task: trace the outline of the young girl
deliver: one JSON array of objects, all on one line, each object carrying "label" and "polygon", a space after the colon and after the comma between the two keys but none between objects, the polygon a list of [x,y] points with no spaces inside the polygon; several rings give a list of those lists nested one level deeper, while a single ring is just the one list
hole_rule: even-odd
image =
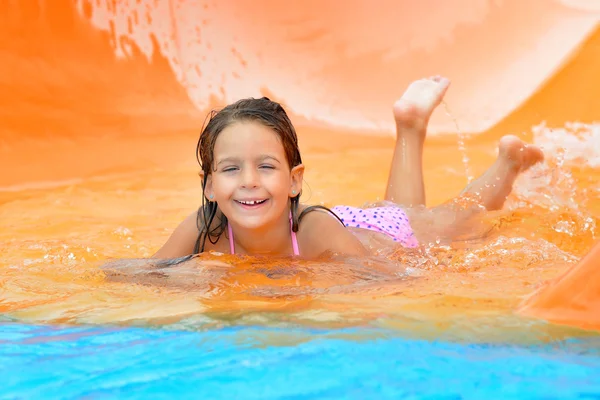
[{"label": "young girl", "polygon": [[[299,203],[304,171],[295,129],[281,105],[266,98],[241,100],[213,114],[201,134],[197,148],[197,155],[202,168],[203,206],[183,221],[153,258],[167,259],[211,251],[223,253],[280,256],[293,255],[305,258],[315,258],[326,253],[345,255],[365,255],[369,253],[364,244],[378,238],[380,244],[389,246],[398,243],[405,247],[415,247],[427,240],[442,236],[449,239],[477,212],[478,207],[462,206],[455,201],[436,207],[429,213],[409,213],[412,207],[425,207],[425,198],[422,165],[423,146],[429,118],[442,99],[450,82],[440,76],[413,82],[393,108],[398,133],[384,203],[372,208],[362,209],[337,205],[330,210],[320,206],[306,206]],[[540,148],[525,144],[515,136],[505,136],[500,141],[498,159],[486,172],[463,191],[462,196],[475,197],[480,208],[494,210],[502,207],[518,174],[544,159]]]}]

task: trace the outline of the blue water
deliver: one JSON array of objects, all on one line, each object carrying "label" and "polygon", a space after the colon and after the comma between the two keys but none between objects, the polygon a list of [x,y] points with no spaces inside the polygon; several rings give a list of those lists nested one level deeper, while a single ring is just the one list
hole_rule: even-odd
[{"label": "blue water", "polygon": [[91,398],[96,399],[112,398],[143,399],[155,398],[266,399],[461,399],[596,399],[600,398],[600,339],[596,337],[535,346],[465,344],[402,339],[397,333],[373,329],[327,330],[246,328],[230,328],[214,331],[192,332],[137,328],[79,327],[51,327],[9,323],[0,325],[0,398],[49,399]]}]

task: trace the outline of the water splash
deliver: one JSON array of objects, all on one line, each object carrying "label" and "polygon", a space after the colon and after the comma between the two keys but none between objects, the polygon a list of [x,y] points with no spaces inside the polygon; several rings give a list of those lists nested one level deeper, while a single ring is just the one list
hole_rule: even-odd
[{"label": "water splash", "polygon": [[446,115],[451,118],[455,126],[458,137],[457,141],[458,143],[458,149],[462,156],[462,160],[465,170],[465,174],[467,179],[467,183],[470,184],[474,179],[471,169],[469,164],[470,160],[467,154],[466,145],[466,140],[468,139],[468,135],[466,134],[460,129],[457,118],[454,117],[449,108],[448,104],[444,101],[442,101]]},{"label": "water splash", "polygon": [[542,267],[546,262],[557,262],[571,264],[577,262],[578,258],[546,240],[541,239],[533,240],[521,237],[509,237],[502,235],[489,240],[485,246],[463,249],[451,246],[437,245],[426,246],[407,256],[397,253],[396,257],[411,268],[421,270],[453,272],[472,272],[482,270],[491,267],[500,267],[504,265],[513,265],[523,269]]},{"label": "water splash", "polygon": [[578,241],[587,248],[590,242],[596,239],[598,220],[595,216],[598,210],[596,205],[600,186],[597,179],[597,172],[593,169],[600,159],[600,148],[596,142],[600,134],[599,125],[567,124],[563,128],[551,129],[544,124],[533,127],[534,138],[533,142],[545,151],[545,162],[535,166],[518,178],[506,205],[507,210],[530,210],[532,214],[529,220],[538,219],[540,225],[537,234],[548,234],[551,229],[557,243],[561,242],[561,248],[575,248]]},{"label": "water splash", "polygon": [[[532,205],[541,206],[551,212],[557,212],[561,210],[577,213],[584,212],[590,204],[586,204],[598,197],[596,193],[600,187],[594,178],[592,169],[600,166],[600,125],[590,125],[578,123],[566,124],[564,128],[550,129],[543,123],[532,128],[534,137],[533,142],[544,150],[545,156],[545,162],[535,166],[520,177],[515,184],[513,192],[516,196],[511,199],[519,202],[510,204],[512,208]],[[581,182],[582,178],[588,182]]]},{"label": "water splash", "polygon": [[567,163],[572,166],[597,168],[600,167],[600,123],[590,124],[586,124],[578,122],[567,122],[563,128],[549,128],[544,121],[538,125],[533,127],[534,143],[542,147],[549,154],[560,154],[563,159],[563,163]]}]

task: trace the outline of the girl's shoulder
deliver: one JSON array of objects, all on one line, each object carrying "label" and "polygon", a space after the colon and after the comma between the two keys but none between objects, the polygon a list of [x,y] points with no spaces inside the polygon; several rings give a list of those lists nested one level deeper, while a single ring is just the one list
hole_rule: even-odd
[{"label": "girl's shoulder", "polygon": [[367,252],[358,239],[353,235],[333,212],[325,207],[321,206],[314,206],[300,205],[299,209],[301,217],[297,234],[300,244],[302,254],[308,257],[316,257],[326,252],[353,255],[365,255]]},{"label": "girl's shoulder", "polygon": [[343,225],[343,223],[331,209],[325,206],[321,205],[315,205],[299,204],[298,208],[298,212],[303,221],[308,218],[318,221],[325,217],[331,219],[339,224]]},{"label": "girl's shoulder", "polygon": [[344,224],[335,213],[325,206],[317,205],[310,205],[300,204],[298,209],[299,219],[299,228],[298,232],[309,233],[313,233],[322,229],[332,230],[333,229],[345,229]]}]

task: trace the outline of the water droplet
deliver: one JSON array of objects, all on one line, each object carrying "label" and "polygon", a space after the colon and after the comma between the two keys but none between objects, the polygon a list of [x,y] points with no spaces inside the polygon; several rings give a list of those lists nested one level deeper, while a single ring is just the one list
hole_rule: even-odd
[{"label": "water droplet", "polygon": [[447,116],[451,118],[456,128],[458,136],[458,148],[462,155],[462,161],[465,168],[465,172],[467,179],[467,183],[470,183],[475,179],[470,169],[469,163],[470,161],[466,151],[466,143],[467,135],[461,131],[457,120],[452,114],[446,102],[442,101]]}]

